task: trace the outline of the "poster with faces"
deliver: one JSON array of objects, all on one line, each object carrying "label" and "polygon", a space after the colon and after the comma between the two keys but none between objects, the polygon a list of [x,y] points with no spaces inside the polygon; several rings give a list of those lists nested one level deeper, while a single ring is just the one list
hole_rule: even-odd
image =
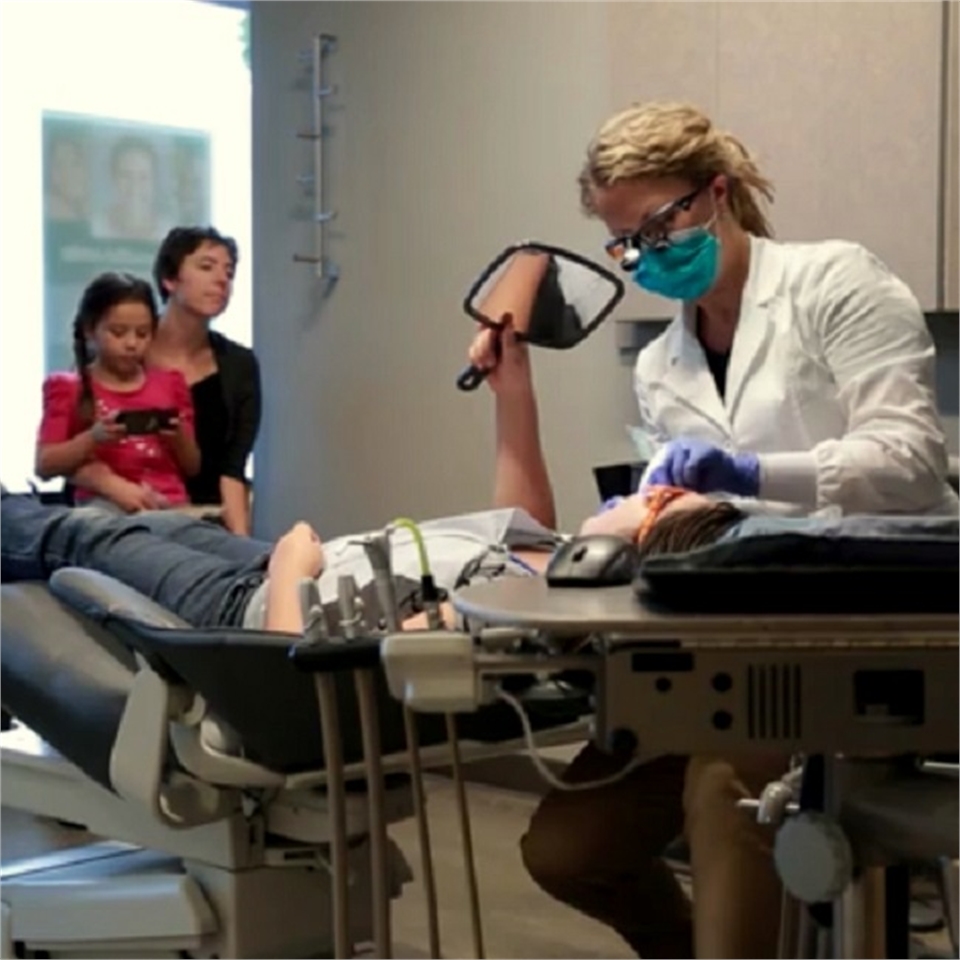
[{"label": "poster with faces", "polygon": [[71,322],[84,287],[96,275],[106,270],[127,271],[149,279],[158,245],[171,226],[208,224],[211,218],[210,135],[205,131],[129,122],[98,116],[45,111],[42,118],[45,373],[72,367]]}]

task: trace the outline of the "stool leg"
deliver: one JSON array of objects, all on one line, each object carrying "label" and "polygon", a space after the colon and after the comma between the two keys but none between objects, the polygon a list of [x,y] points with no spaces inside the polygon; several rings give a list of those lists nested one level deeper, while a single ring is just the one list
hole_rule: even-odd
[{"label": "stool leg", "polygon": [[960,954],[960,947],[958,935],[958,897],[960,897],[960,861],[945,856],[939,860],[939,882],[947,927],[954,955]]},{"label": "stool leg", "polygon": [[827,955],[825,946],[822,953],[818,948],[819,927],[805,904],[784,891],[781,910],[781,924],[778,945],[778,960],[816,960]]},{"label": "stool leg", "polygon": [[799,960],[803,958],[801,938],[802,934],[801,919],[804,911],[802,905],[784,889],[781,899],[780,922],[777,955],[778,960]]},{"label": "stool leg", "polygon": [[908,957],[910,949],[910,870],[905,864],[894,864],[885,868],[885,903],[886,951],[889,956]]},{"label": "stool leg", "polygon": [[871,867],[863,869],[834,903],[833,960],[854,958],[858,960],[881,960],[886,957],[885,872],[883,867]]}]

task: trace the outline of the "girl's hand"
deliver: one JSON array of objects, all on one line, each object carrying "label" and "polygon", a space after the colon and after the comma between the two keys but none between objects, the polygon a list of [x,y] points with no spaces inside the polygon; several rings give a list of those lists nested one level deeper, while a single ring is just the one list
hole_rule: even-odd
[{"label": "girl's hand", "polygon": [[114,442],[126,436],[127,430],[125,425],[115,422],[119,411],[114,411],[105,417],[98,419],[90,429],[91,435],[96,445],[104,443]]},{"label": "girl's hand", "polygon": [[167,426],[157,432],[162,440],[169,442],[175,442],[185,437],[179,416],[176,416],[167,421]]}]

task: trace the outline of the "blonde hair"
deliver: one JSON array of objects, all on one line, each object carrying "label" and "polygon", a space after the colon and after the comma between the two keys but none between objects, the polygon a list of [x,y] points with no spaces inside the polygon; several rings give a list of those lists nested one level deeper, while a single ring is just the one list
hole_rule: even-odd
[{"label": "blonde hair", "polygon": [[693,105],[681,103],[644,103],[633,105],[606,121],[588,146],[587,157],[579,178],[582,209],[590,216],[596,215],[593,192],[597,188],[608,187],[620,181],[646,177],[679,177],[697,185],[706,185],[715,175],[724,174],[729,178],[729,208],[737,223],[751,235],[772,237],[772,228],[762,208],[759,195],[772,203],[774,190],[772,182],[762,175],[753,156],[736,137],[716,128],[708,117]]}]

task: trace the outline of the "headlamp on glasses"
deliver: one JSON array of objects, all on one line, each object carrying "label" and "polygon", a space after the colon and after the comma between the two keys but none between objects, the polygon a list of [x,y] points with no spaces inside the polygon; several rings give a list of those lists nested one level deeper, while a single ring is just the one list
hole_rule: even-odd
[{"label": "headlamp on glasses", "polygon": [[694,201],[705,187],[700,186],[681,197],[666,204],[648,217],[633,235],[613,238],[604,245],[608,255],[617,262],[624,271],[631,272],[635,269],[645,251],[652,249],[662,249],[670,245],[670,227],[676,214],[681,211],[689,211]]}]

